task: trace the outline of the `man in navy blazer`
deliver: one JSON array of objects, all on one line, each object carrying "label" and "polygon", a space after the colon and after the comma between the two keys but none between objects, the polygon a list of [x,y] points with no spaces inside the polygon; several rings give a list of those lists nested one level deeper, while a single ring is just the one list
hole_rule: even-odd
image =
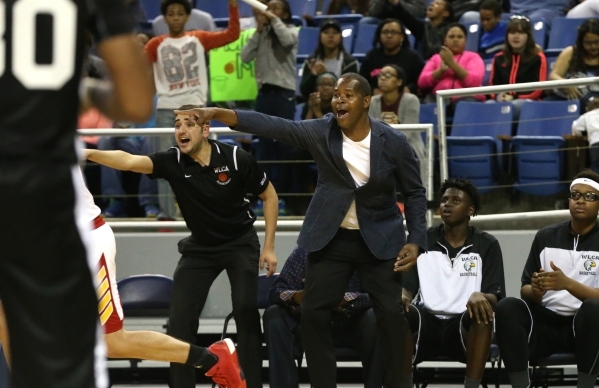
[{"label": "man in navy blazer", "polygon": [[[332,105],[334,111],[321,119],[296,122],[252,112],[210,108],[175,112],[179,114],[194,114],[201,123],[213,119],[223,122],[236,130],[273,138],[285,143],[310,150],[318,167],[318,180],[316,190],[307,212],[297,244],[309,252],[302,312],[301,332],[312,385],[321,388],[336,387],[336,363],[334,347],[330,332],[331,310],[343,296],[352,274],[356,272],[365,291],[370,295],[377,320],[382,355],[385,368],[385,387],[412,387],[411,370],[400,370],[404,358],[411,354],[412,344],[401,304],[402,272],[409,270],[416,262],[418,255],[427,249],[425,191],[420,178],[418,161],[404,134],[379,121],[368,117],[371,94],[370,85],[361,75],[348,73],[341,76],[336,85]],[[402,215],[396,204],[396,191],[402,192],[405,202],[405,211],[409,235],[406,241]]]}]

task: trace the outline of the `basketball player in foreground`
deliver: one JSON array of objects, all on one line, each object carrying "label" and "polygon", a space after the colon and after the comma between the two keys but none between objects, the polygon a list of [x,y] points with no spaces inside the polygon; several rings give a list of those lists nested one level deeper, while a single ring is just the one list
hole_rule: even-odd
[{"label": "basketball player in foreground", "polygon": [[80,82],[84,50],[84,34],[86,29],[92,32],[98,53],[105,61],[113,88],[84,87],[82,95],[113,120],[139,122],[145,121],[151,115],[153,91],[149,67],[133,34],[134,22],[123,0],[3,0],[0,5],[0,218],[11,223],[0,232],[0,289],[12,343],[12,384],[14,388],[84,388],[105,387],[107,383],[103,349],[96,349],[100,333],[97,314],[97,303],[86,248],[90,229],[80,216],[73,179],[77,162],[75,147],[76,125],[80,102]]},{"label": "basketball player in foreground", "polygon": [[[93,229],[91,233],[92,241],[90,252],[93,259],[98,260],[94,264],[97,269],[96,278],[98,286],[99,310],[100,323],[104,327],[108,358],[131,358],[187,364],[206,371],[206,375],[223,388],[246,388],[244,375],[239,366],[234,344],[230,339],[216,342],[208,348],[188,344],[162,333],[147,331],[126,331],[123,327],[124,316],[116,283],[116,245],[113,231],[100,215],[101,209],[95,205],[92,195],[85,185],[81,169],[76,170],[73,177],[76,191],[81,192],[82,204],[85,210],[85,217]],[[8,329],[2,324],[5,320],[3,307],[0,303],[0,341],[7,361],[10,365],[10,343],[8,339]]]}]

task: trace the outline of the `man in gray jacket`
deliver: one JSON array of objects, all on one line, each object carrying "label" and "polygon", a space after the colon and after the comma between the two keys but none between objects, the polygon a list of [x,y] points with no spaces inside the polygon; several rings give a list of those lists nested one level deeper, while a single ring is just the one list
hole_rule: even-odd
[{"label": "man in gray jacket", "polygon": [[[213,108],[196,109],[192,111],[201,121],[218,120],[240,131],[271,137],[291,145],[308,149],[314,157],[319,173],[318,183],[299,236],[298,245],[309,252],[302,312],[301,331],[312,385],[321,388],[336,388],[336,368],[335,351],[330,329],[331,309],[340,302],[354,270],[373,303],[385,371],[385,387],[412,387],[411,370],[397,368],[411,351],[407,345],[409,333],[401,304],[402,273],[415,265],[418,255],[426,250],[426,204],[425,191],[420,179],[417,159],[404,134],[379,121],[371,121],[368,115],[372,92],[367,80],[355,73],[348,73],[341,76],[336,85],[332,102],[333,112],[320,119],[295,122],[257,113]],[[409,236],[406,241],[402,215],[397,206],[397,190],[404,195]]]}]

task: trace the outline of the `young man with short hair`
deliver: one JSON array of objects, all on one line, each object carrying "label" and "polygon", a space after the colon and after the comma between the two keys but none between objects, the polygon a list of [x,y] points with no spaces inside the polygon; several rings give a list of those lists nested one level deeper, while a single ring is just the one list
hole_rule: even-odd
[{"label": "young man with short hair", "polygon": [[[206,54],[209,50],[226,45],[238,39],[240,34],[239,15],[237,0],[229,0],[229,23],[226,30],[213,32],[209,31],[185,31],[185,25],[189,19],[192,8],[190,0],[162,0],[161,5],[161,12],[168,26],[169,34],[154,37],[145,45],[145,51],[153,66],[154,81],[157,95],[156,128],[168,128],[173,126],[175,119],[173,110],[184,104],[191,104],[205,106],[208,101],[209,81],[206,60]],[[172,192],[166,183],[158,181],[158,195],[161,213],[158,218],[173,219],[175,214],[175,202]],[[154,152],[168,148],[174,144],[172,136],[148,136],[146,141],[150,143],[149,149]]]},{"label": "young man with short hair", "polygon": [[599,209],[599,175],[589,170],[577,174],[570,185],[569,206],[571,220],[543,228],[535,235],[522,276],[521,299],[509,297],[501,301],[496,308],[496,322],[497,342],[510,382],[514,388],[524,388],[529,386],[528,361],[546,357],[556,352],[565,351],[575,353],[578,367],[578,388],[589,388],[595,386],[599,369],[599,330],[599,283],[597,272],[599,257],[599,227],[597,221]]},{"label": "young man with short hair", "polygon": [[417,265],[406,274],[402,298],[407,312],[407,318],[412,332],[417,338],[414,364],[435,356],[447,356],[454,360],[466,363],[464,387],[477,388],[483,376],[493,333],[493,311],[498,301],[505,296],[505,283],[501,248],[495,237],[469,224],[470,218],[476,215],[482,205],[479,191],[470,181],[461,179],[445,179],[439,191],[442,224],[428,229],[428,252],[420,256]]},{"label": "young man with short hair", "polygon": [[[199,316],[205,304],[212,282],[225,269],[230,281],[234,317],[237,324],[239,360],[249,388],[261,387],[261,358],[255,356],[261,352],[262,340],[260,318],[257,306],[257,288],[258,270],[267,267],[269,276],[275,272],[277,259],[273,249],[278,210],[278,198],[274,188],[255,160],[246,151],[209,139],[209,120],[199,122],[190,114],[177,114],[175,122],[175,139],[178,146],[146,156],[133,155],[120,151],[85,150],[88,159],[112,168],[150,174],[154,178],[162,178],[168,181],[174,192],[191,235],[178,243],[181,256],[173,277],[174,282],[171,300],[168,334],[187,342],[194,343],[199,323]],[[260,197],[264,202],[265,240],[262,255],[257,234],[253,226],[256,218],[250,209],[246,193]],[[179,388],[195,388],[195,370],[190,365],[171,364],[171,385]],[[195,105],[184,105],[179,109],[193,109]]]},{"label": "young man with short hair", "polygon": [[501,5],[498,0],[484,0],[479,7],[480,22],[483,32],[480,37],[478,54],[484,59],[490,59],[497,53],[503,50],[506,38],[506,34],[507,22],[501,20],[501,16],[502,12]]}]

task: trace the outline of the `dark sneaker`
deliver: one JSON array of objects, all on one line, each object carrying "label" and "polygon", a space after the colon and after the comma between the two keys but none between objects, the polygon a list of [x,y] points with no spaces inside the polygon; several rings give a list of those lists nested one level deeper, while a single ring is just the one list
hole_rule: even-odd
[{"label": "dark sneaker", "polygon": [[209,347],[208,351],[217,357],[217,362],[205,375],[212,378],[213,381],[221,388],[246,388],[246,380],[239,364],[234,344],[232,340],[227,338],[225,340],[216,342]]}]

